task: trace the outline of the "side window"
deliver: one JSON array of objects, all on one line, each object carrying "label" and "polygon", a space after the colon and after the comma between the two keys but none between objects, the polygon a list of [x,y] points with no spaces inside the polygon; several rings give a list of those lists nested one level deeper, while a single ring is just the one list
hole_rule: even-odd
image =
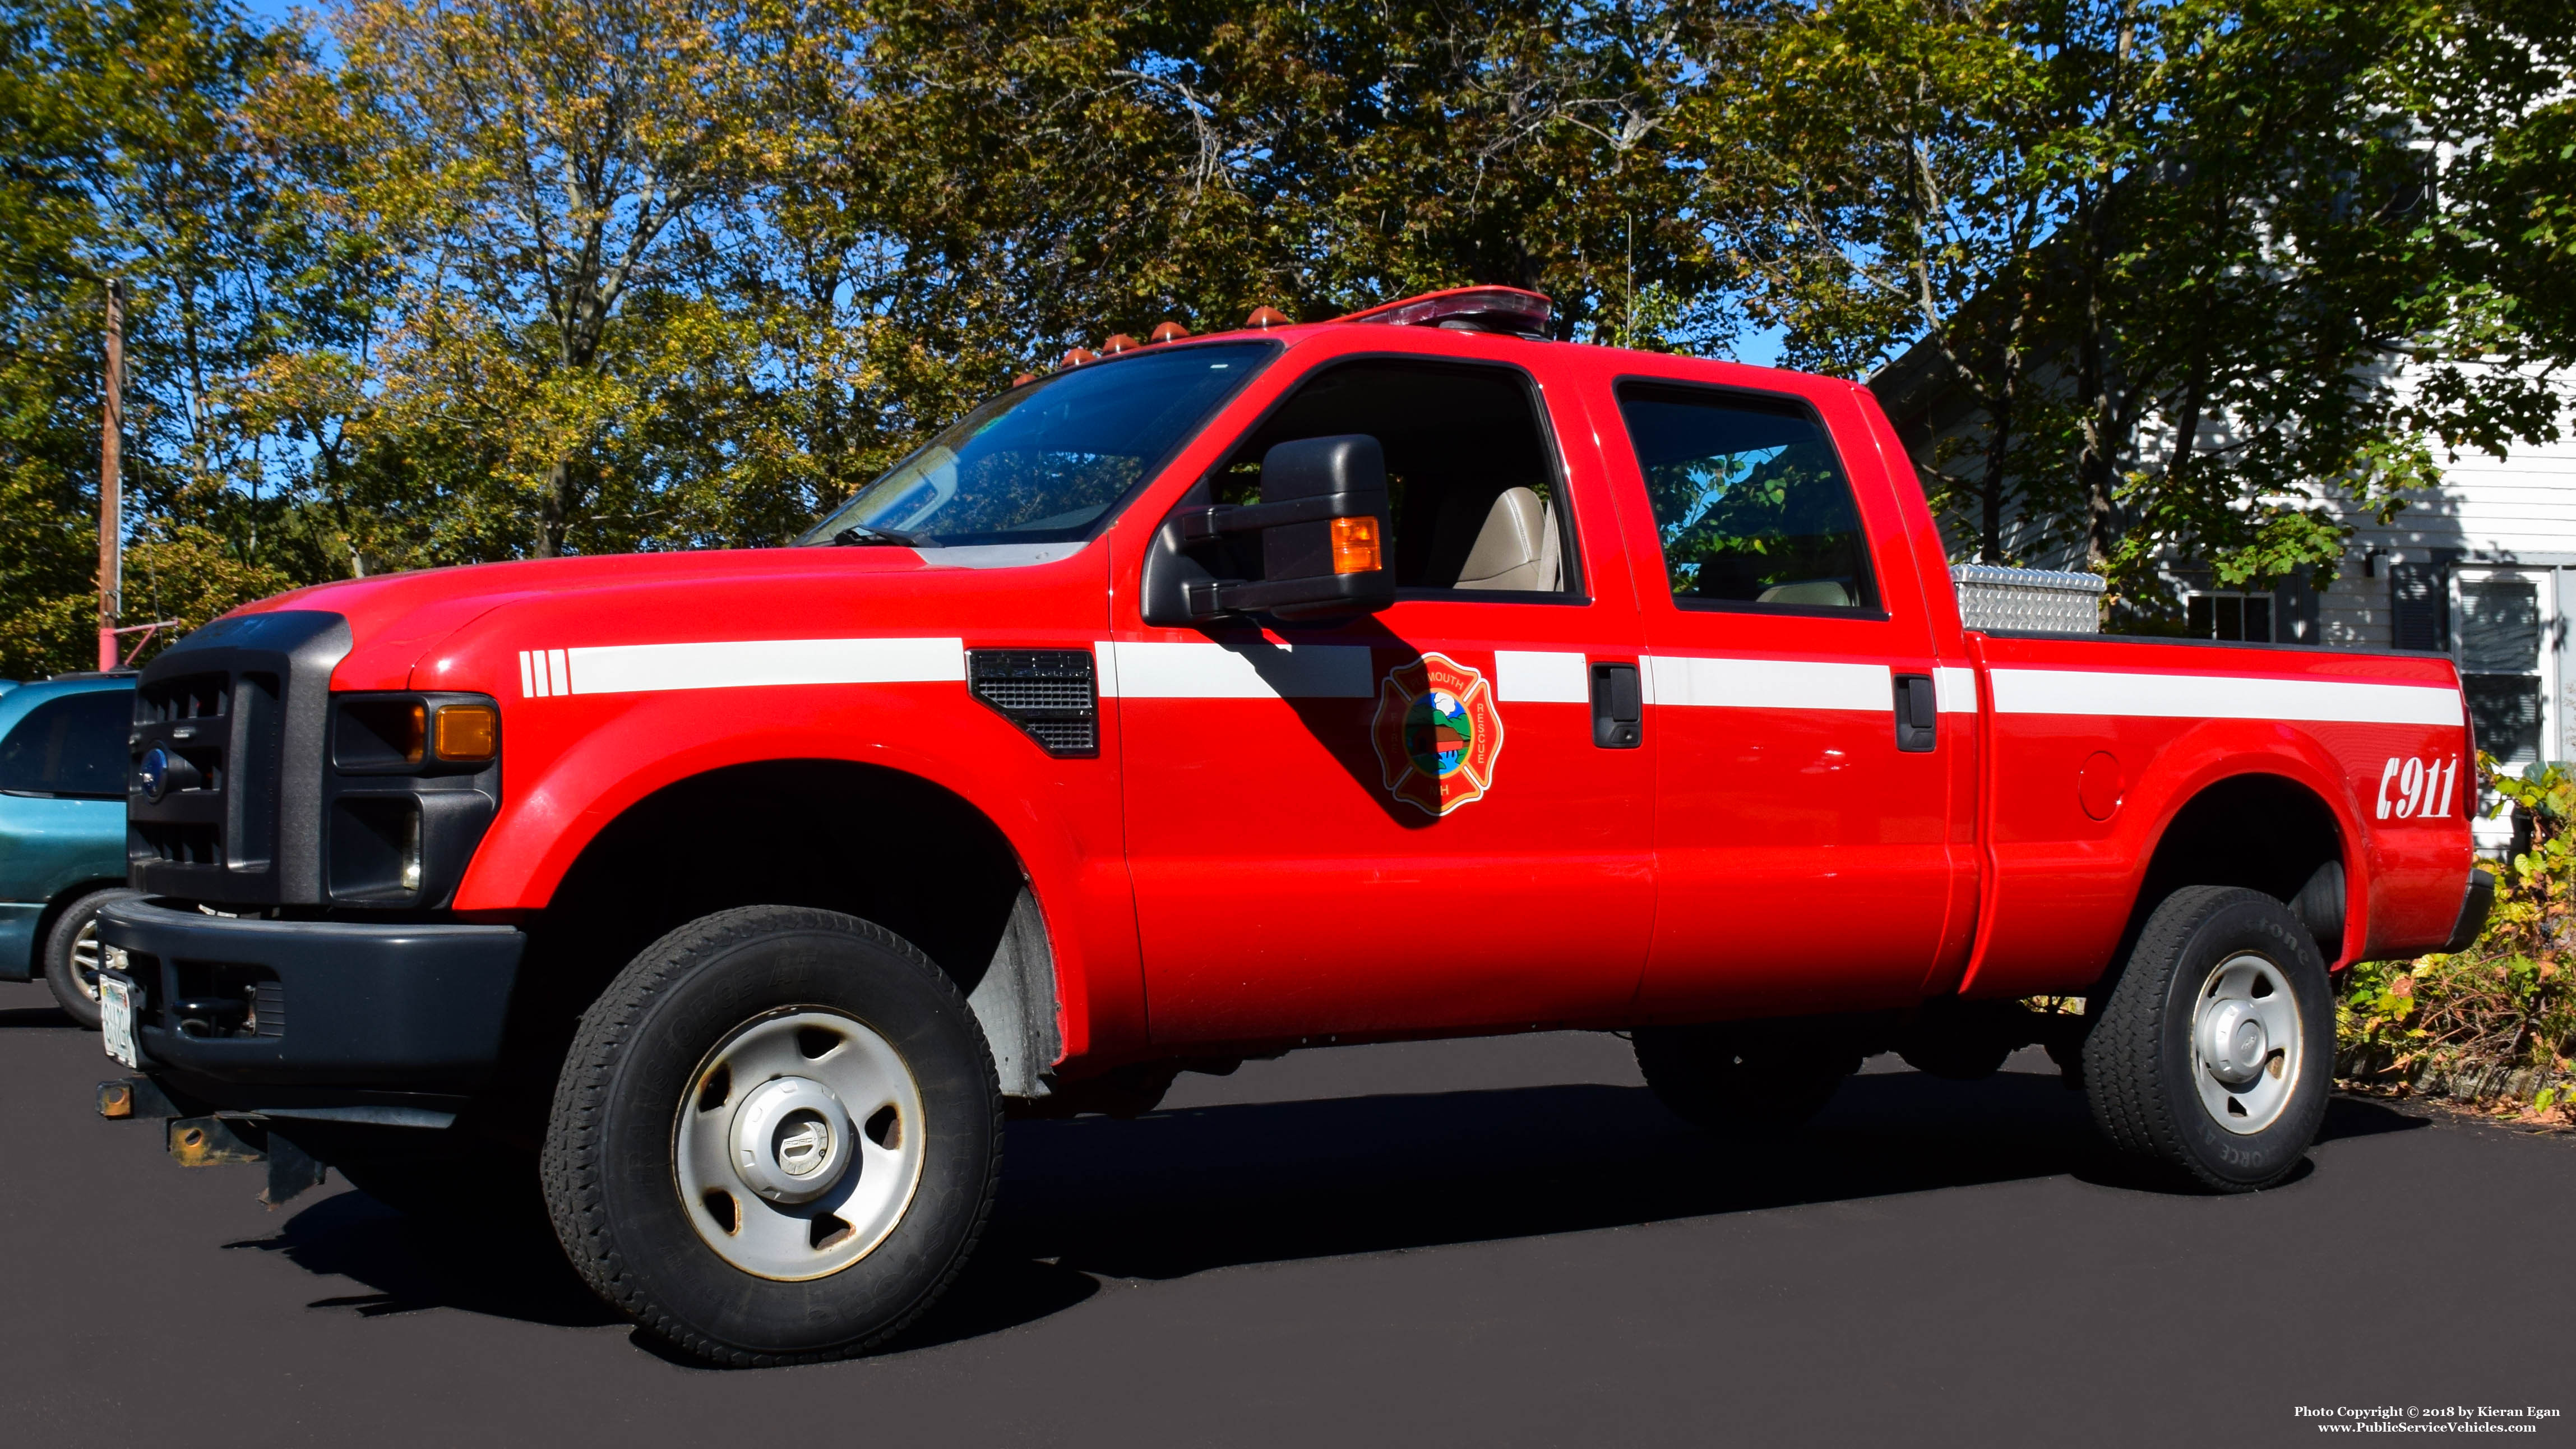
[{"label": "side window", "polygon": [[1822,422],[1797,402],[1668,385],[1628,383],[1619,388],[1620,408],[1649,496],[1674,597],[1685,605],[1875,611],[1879,602],[1852,490]]},{"label": "side window", "polygon": [[123,799],[128,765],[127,737],[133,709],[131,693],[123,690],[99,690],[60,697],[37,705],[0,742],[0,792]]},{"label": "side window", "polygon": [[1256,499],[1262,457],[1278,443],[1320,436],[1367,434],[1378,439],[1386,459],[1393,517],[1392,549],[1399,589],[1561,595],[1577,593],[1561,482],[1533,389],[1519,373],[1491,367],[1370,359],[1335,365],[1308,379],[1230,455],[1214,479],[1217,502],[1240,503]]}]

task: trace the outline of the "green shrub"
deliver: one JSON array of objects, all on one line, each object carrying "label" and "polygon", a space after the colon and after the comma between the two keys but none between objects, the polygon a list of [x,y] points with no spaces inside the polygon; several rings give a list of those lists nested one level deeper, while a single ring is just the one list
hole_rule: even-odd
[{"label": "green shrub", "polygon": [[2404,962],[2364,963],[2349,972],[2338,1007],[2339,1072],[2352,1085],[2443,1097],[2533,1119],[2576,1121],[2576,1080],[2569,1057],[2576,1052],[2576,912],[2571,912],[2571,887],[2576,881],[2576,775],[2554,765],[2534,765],[2518,778],[2501,774],[2492,756],[2480,755],[2479,778],[2509,806],[2522,806],[2532,826],[2527,846],[2493,867],[2498,878],[2495,908],[2478,940],[2465,951]]}]

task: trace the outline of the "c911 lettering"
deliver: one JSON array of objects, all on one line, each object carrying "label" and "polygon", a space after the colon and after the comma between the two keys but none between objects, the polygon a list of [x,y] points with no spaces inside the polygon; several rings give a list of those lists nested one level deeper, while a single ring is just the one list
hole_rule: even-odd
[{"label": "c911 lettering", "polygon": [[2376,797],[2377,819],[2440,818],[2448,816],[2455,791],[2460,760],[2457,755],[2445,758],[2390,757],[2384,764]]}]

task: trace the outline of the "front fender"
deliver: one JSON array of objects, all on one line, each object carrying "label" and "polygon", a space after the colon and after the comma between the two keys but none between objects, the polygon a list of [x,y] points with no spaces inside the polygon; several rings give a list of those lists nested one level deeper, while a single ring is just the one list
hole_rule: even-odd
[{"label": "front fender", "polygon": [[459,887],[455,908],[462,913],[529,912],[546,908],[571,867],[612,822],[659,789],[727,766],[790,760],[839,760],[897,771],[947,790],[989,819],[1015,853],[1045,922],[1058,986],[1066,1055],[1086,1055],[1099,1031],[1123,1038],[1128,1023],[1141,1035],[1143,1010],[1132,901],[1121,848],[1114,738],[1105,719],[1102,754],[1096,759],[1052,759],[1002,716],[971,701],[960,682],[790,687],[504,701],[504,802]]}]

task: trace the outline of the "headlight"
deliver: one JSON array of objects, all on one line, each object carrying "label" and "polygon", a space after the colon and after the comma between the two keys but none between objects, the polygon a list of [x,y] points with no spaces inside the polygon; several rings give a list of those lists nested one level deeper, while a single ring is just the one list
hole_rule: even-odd
[{"label": "headlight", "polygon": [[439,692],[335,695],[332,719],[325,858],[327,899],[337,904],[402,909],[436,908],[450,898],[497,807],[500,791],[498,704],[487,695]]}]

